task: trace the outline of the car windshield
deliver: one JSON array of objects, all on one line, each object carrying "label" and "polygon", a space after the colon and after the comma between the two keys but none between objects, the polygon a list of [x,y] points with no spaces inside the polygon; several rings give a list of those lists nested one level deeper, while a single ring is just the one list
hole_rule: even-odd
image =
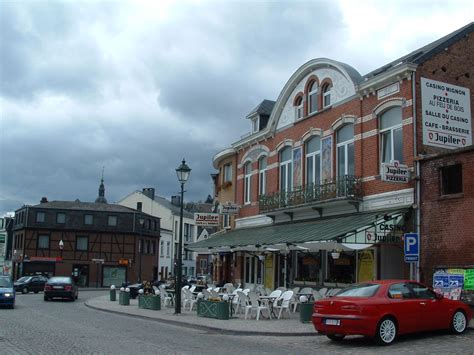
[{"label": "car windshield", "polygon": [[32,278],[29,276],[24,276],[20,278],[16,281],[19,282],[26,282],[30,280]]},{"label": "car windshield", "polygon": [[9,278],[0,278],[0,287],[4,288],[11,287],[11,282]]},{"label": "car windshield", "polygon": [[380,285],[376,284],[357,284],[355,285],[354,285],[344,289],[335,295],[335,297],[370,297],[374,296],[377,291],[380,287]]},{"label": "car windshield", "polygon": [[71,278],[67,277],[53,277],[49,279],[48,283],[71,283]]}]

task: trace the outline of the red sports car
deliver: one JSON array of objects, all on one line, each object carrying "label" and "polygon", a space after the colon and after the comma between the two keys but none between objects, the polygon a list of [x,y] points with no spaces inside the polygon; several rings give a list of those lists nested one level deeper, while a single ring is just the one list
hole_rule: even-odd
[{"label": "red sports car", "polygon": [[469,306],[462,302],[444,298],[439,294],[435,293],[432,289],[414,281],[404,280],[381,280],[356,284],[344,289],[333,297],[320,300],[315,302],[312,318],[313,325],[318,332],[327,335],[331,340],[340,341],[347,335],[361,335],[374,338],[380,345],[390,345],[398,335],[402,334],[440,329],[449,329],[456,334],[460,334],[464,332],[473,314]]}]

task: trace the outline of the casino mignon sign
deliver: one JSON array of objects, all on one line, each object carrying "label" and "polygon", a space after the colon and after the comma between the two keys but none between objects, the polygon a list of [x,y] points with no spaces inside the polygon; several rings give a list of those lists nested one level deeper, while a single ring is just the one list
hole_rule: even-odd
[{"label": "casino mignon sign", "polygon": [[467,88],[424,78],[421,78],[421,93],[422,109],[423,131],[423,144],[450,149],[461,148],[472,144],[472,134],[470,104],[470,90]]}]

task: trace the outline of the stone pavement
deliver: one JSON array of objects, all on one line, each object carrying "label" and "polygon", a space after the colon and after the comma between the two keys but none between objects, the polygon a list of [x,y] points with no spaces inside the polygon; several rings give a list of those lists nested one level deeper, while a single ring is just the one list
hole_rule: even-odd
[{"label": "stone pavement", "polygon": [[[173,307],[166,307],[160,311],[156,311],[138,308],[138,299],[130,299],[130,306],[123,306],[118,304],[118,294],[115,302],[109,300],[109,295],[107,291],[107,295],[89,299],[85,304],[89,307],[95,309],[113,313],[125,314],[129,316],[151,320],[184,327],[215,331],[225,334],[256,335],[275,336],[313,336],[317,334],[311,323],[302,323],[299,319],[299,313],[290,313],[290,318],[285,312],[280,319],[274,319],[262,318],[258,321],[253,318],[245,320],[243,315],[234,315],[234,317],[228,320],[221,320],[197,316],[195,311],[182,310],[181,314],[175,316]],[[469,323],[469,328],[474,329],[474,319]]]},{"label": "stone pavement", "polygon": [[126,306],[119,305],[117,296],[117,301],[110,301],[108,292],[107,295],[89,299],[85,304],[91,308],[114,313],[118,313],[140,318],[157,321],[169,324],[207,330],[217,331],[224,334],[280,336],[313,336],[317,334],[311,323],[304,323],[300,322],[298,312],[290,314],[290,319],[285,311],[281,319],[260,319],[257,322],[255,318],[245,320],[243,315],[235,316],[228,320],[221,320],[203,317],[197,317],[196,310],[190,311],[187,310],[178,315],[174,315],[174,308],[169,307],[165,307],[159,311],[156,311],[138,308],[138,299],[130,299],[130,305]]}]

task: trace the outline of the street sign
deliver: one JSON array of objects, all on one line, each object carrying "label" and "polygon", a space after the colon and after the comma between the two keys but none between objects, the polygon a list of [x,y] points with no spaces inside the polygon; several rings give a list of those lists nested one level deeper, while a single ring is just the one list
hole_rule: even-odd
[{"label": "street sign", "polygon": [[99,264],[102,264],[106,261],[103,259],[92,259],[92,262]]},{"label": "street sign", "polygon": [[405,262],[418,262],[419,260],[419,234],[417,233],[408,233],[404,234],[404,248]]}]

